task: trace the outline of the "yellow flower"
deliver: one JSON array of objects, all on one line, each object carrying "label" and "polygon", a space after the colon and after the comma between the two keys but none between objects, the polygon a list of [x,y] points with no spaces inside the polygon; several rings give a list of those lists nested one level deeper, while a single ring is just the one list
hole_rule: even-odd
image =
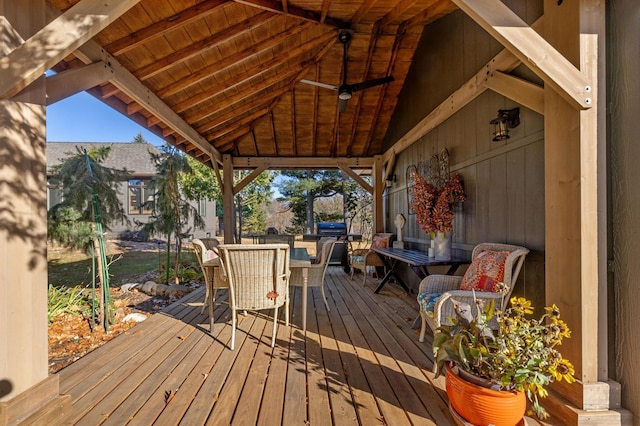
[{"label": "yellow flower", "polygon": [[524,314],[531,314],[533,313],[533,309],[530,301],[522,297],[513,297],[510,302],[511,302],[512,307],[518,312]]},{"label": "yellow flower", "polygon": [[550,315],[553,318],[559,318],[560,314],[560,311],[558,307],[554,304],[553,305],[549,307],[545,307],[545,309],[546,313]]}]

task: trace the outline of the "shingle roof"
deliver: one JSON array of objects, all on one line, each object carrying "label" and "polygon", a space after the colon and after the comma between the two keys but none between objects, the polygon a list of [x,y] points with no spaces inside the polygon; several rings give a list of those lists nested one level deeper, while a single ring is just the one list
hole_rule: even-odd
[{"label": "shingle roof", "polygon": [[109,154],[103,165],[110,168],[125,169],[130,173],[134,175],[155,175],[156,171],[155,166],[149,154],[151,152],[156,154],[161,152],[158,148],[150,144],[142,143],[113,143],[91,142],[47,142],[47,169],[59,164],[67,157],[69,153],[75,153],[77,147],[89,150],[95,148],[106,146],[112,147]]}]

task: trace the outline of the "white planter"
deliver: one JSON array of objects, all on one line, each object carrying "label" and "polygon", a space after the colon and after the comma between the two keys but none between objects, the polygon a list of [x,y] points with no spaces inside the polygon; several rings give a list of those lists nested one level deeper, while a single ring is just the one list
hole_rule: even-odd
[{"label": "white planter", "polygon": [[452,236],[450,232],[436,232],[435,239],[434,238],[435,244],[434,250],[435,252],[435,259],[439,261],[447,261],[451,260],[451,250]]}]

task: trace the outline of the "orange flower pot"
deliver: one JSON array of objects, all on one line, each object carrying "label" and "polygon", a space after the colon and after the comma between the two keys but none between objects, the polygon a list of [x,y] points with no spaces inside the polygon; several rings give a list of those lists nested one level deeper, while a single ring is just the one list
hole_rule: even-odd
[{"label": "orange flower pot", "polygon": [[497,391],[479,386],[462,379],[446,364],[446,391],[451,405],[456,412],[468,422],[476,426],[485,426],[490,424],[497,426],[515,426],[522,420],[526,410],[526,397],[524,392],[506,391]]}]

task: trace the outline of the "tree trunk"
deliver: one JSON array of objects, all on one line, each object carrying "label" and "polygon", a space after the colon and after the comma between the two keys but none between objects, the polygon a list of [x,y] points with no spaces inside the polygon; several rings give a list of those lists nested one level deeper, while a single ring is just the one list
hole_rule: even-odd
[{"label": "tree trunk", "polygon": [[105,308],[104,285],[105,287],[104,278],[104,266],[102,262],[102,254],[99,243],[98,238],[96,226],[95,221],[91,224],[94,237],[93,240],[94,250],[95,256],[97,260],[98,276],[98,280],[99,286],[98,286],[96,295],[99,297],[99,309],[97,317],[97,324],[101,326],[105,326]]}]

